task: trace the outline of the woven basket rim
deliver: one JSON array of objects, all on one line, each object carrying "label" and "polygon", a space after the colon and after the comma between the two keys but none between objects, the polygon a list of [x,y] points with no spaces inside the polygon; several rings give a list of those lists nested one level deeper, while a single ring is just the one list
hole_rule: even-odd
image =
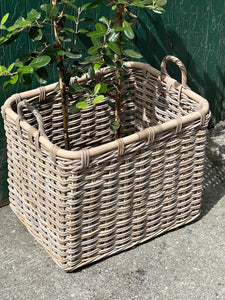
[{"label": "woven basket rim", "polygon": [[[174,79],[171,88],[173,91],[178,92],[181,86],[182,86],[182,93],[200,103],[197,111],[181,117],[179,119],[174,119],[158,125],[151,127],[145,129],[120,139],[105,143],[105,144],[88,149],[90,157],[102,154],[105,152],[115,150],[121,145],[121,140],[124,145],[132,143],[139,142],[142,140],[148,139],[150,129],[154,131],[155,135],[161,134],[163,132],[171,130],[176,130],[179,121],[182,125],[199,120],[209,112],[209,106],[208,101],[188,88],[183,86],[175,80]],[[133,69],[142,70],[162,79],[161,84],[166,85],[172,78],[168,75],[163,75],[160,71],[145,63],[131,61],[126,63],[125,64],[127,68]],[[12,110],[12,106],[16,101],[16,93],[6,100],[2,108],[3,119],[7,117],[15,123],[19,116]],[[81,159],[83,150],[65,150],[57,147],[57,151],[54,150],[57,158],[66,159]],[[52,149],[56,147],[51,141],[41,135],[39,139],[40,147],[52,154]],[[36,97],[40,94],[40,87],[32,90],[19,93],[21,100]],[[25,131],[29,131],[32,127],[33,131],[33,136],[36,137],[38,133],[38,130],[30,125],[25,120],[21,120],[20,125]],[[44,86],[46,93],[53,92],[57,84],[58,83],[55,83]],[[105,74],[111,71],[109,68],[104,68],[97,72]],[[83,76],[78,80],[84,80],[87,76]]]}]

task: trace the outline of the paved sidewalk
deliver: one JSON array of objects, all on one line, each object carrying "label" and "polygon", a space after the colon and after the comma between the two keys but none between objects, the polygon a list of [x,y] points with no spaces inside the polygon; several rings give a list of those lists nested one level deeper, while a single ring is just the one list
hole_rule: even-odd
[{"label": "paved sidewalk", "polygon": [[196,222],[156,238],[131,250],[119,254],[97,263],[93,264],[74,273],[66,273],[60,269],[30,235],[9,208],[5,207],[0,209],[0,300],[10,299],[23,300],[68,300],[72,299],[79,300],[129,300],[133,299],[144,300],[184,300],[203,300],[225,299],[225,172],[214,166],[208,161],[207,165],[201,218]]}]

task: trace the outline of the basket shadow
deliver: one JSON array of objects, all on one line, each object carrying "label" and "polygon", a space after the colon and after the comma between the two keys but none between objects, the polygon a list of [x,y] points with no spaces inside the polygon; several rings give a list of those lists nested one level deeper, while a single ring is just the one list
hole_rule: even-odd
[{"label": "basket shadow", "polygon": [[220,167],[215,165],[211,162],[209,158],[205,157],[205,162],[204,177],[203,186],[202,205],[200,218],[202,218],[208,214],[209,212],[225,194],[225,170]]},{"label": "basket shadow", "polygon": [[209,213],[209,212],[225,194],[225,170],[213,164],[207,156],[205,159],[204,182],[203,180],[203,194],[202,198],[203,198],[202,202],[201,215],[193,221],[178,227],[167,231],[157,236],[153,237],[148,240],[124,250],[122,250],[117,253],[112,254],[83,266],[79,267],[72,271],[67,272],[70,273],[78,273],[83,270],[90,268],[97,264],[113,257],[129,251],[135,249],[140,246],[150,242],[154,239],[169,233],[169,232],[173,232],[179,230],[184,227],[190,225],[195,222],[201,219]]}]

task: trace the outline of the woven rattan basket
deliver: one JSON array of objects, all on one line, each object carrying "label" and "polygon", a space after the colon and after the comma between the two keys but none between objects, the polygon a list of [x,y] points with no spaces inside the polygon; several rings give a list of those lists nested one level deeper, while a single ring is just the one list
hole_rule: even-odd
[{"label": "woven rattan basket", "polygon": [[[61,102],[59,93],[54,91],[55,84],[12,96],[5,103],[2,110],[8,143],[8,158],[10,206],[28,230],[50,255],[64,270],[69,271],[129,248],[196,219],[200,212],[206,127],[209,119],[208,102],[188,88],[186,84],[186,70],[182,63],[176,58],[169,56],[162,61],[161,72],[146,64],[131,61],[125,65],[131,70],[131,77],[123,82],[123,91],[130,91],[129,99],[123,101],[122,118],[123,128],[131,134],[114,141],[109,125],[113,119],[113,111],[107,103],[107,98],[97,105],[92,105],[76,114],[69,114],[69,129],[72,151],[63,150],[63,128],[61,112]],[[172,60],[180,67],[182,75],[182,85],[170,77],[165,70],[167,60]],[[110,83],[116,78],[112,69],[104,69],[96,74],[96,80]],[[82,77],[81,81],[89,79]]]}]

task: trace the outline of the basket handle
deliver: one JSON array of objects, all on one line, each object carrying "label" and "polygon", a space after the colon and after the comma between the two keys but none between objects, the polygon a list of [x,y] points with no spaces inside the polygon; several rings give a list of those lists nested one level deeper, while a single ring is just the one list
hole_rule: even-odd
[{"label": "basket handle", "polygon": [[173,56],[169,55],[163,58],[161,65],[161,78],[162,80],[162,75],[168,75],[166,67],[168,61],[171,61],[175,63],[179,68],[181,72],[181,76],[182,86],[188,88],[187,83],[187,72],[186,68],[182,62],[177,58]]},{"label": "basket handle", "polygon": [[[37,121],[38,125],[38,133],[37,138],[38,140],[40,135],[41,135],[47,138],[47,136],[45,132],[43,120],[41,115],[36,108],[25,100],[22,101],[17,104],[18,122],[24,120],[23,108],[25,108],[32,112],[32,113],[35,117]],[[34,132],[33,128],[31,128],[30,133],[30,135],[28,131],[28,135],[30,142],[32,138],[32,133]]]}]

